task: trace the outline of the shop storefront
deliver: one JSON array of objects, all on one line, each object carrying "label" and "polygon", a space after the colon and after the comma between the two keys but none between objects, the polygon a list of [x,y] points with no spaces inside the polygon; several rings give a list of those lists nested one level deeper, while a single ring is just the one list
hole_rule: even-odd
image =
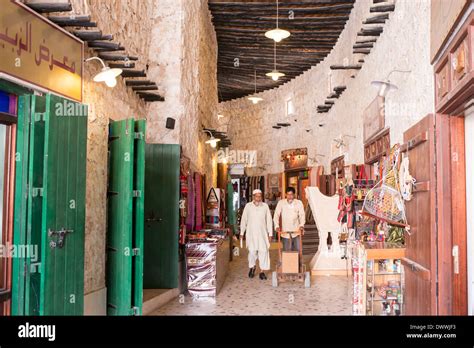
[{"label": "shop storefront", "polygon": [[[2,182],[2,250],[9,255],[1,258],[1,297],[3,314],[83,314],[83,268],[85,201],[85,162],[87,122],[87,107],[81,104],[82,96],[82,77],[83,43],[62,29],[52,24],[22,4],[15,2],[6,2],[1,15],[2,31],[0,35],[2,59],[0,63],[0,80],[2,144],[2,170],[4,174]],[[57,277],[58,271],[70,268],[75,272],[60,272],[61,276]]]}]

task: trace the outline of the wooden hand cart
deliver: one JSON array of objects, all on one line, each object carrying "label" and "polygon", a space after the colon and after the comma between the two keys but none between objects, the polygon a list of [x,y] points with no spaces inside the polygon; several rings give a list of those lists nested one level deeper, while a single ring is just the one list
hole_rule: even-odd
[{"label": "wooden hand cart", "polygon": [[[276,267],[276,271],[272,272],[272,286],[277,287],[280,282],[296,281],[303,282],[305,287],[309,288],[311,284],[311,276],[309,271],[306,271],[306,266],[303,262],[302,251],[302,235],[300,235],[299,242],[299,252],[295,251],[283,251],[282,249],[281,232],[277,232],[278,238],[278,249],[279,259]],[[284,232],[290,234],[290,238],[295,238],[291,235],[296,232]]]}]

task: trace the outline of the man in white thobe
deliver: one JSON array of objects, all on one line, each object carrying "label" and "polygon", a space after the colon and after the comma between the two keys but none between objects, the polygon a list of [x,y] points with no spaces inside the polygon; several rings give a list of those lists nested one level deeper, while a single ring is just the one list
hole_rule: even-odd
[{"label": "man in white thobe", "polygon": [[[286,198],[279,201],[275,210],[273,221],[274,221],[276,231],[281,233],[284,251],[300,251],[300,239],[302,234],[304,234],[305,216],[304,207],[302,202],[295,198],[295,189],[289,186],[286,190]],[[280,217],[281,216],[282,223],[280,227]],[[291,235],[287,232],[292,232]]]},{"label": "man in white thobe", "polygon": [[257,189],[253,191],[253,201],[246,204],[241,219],[240,240],[246,235],[246,244],[248,251],[248,255],[249,271],[248,276],[253,279],[256,269],[256,262],[258,258],[260,271],[259,277],[263,280],[267,279],[265,272],[270,269],[270,258],[269,254],[270,242],[273,234],[271,213],[267,204],[262,201],[262,191]]}]

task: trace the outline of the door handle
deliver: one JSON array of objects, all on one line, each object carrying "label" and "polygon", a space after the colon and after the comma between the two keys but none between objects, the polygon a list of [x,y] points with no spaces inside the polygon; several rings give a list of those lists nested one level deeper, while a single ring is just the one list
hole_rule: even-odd
[{"label": "door handle", "polygon": [[164,219],[160,218],[148,218],[147,217],[146,222],[151,222],[155,221],[160,222]]},{"label": "door handle", "polygon": [[454,245],[452,249],[453,262],[454,268],[454,274],[459,274],[459,247],[458,245]]}]

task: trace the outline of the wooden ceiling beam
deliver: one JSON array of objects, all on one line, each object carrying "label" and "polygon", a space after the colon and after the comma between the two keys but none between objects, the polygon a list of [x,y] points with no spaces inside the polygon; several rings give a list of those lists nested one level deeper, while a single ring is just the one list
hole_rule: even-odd
[{"label": "wooden ceiling beam", "polygon": [[35,2],[33,3],[27,2],[26,5],[35,11],[39,13],[64,12],[68,12],[72,10],[72,6],[70,2],[60,2],[62,3],[54,2],[48,2],[44,1],[46,2]]},{"label": "wooden ceiling beam", "polygon": [[[318,4],[310,3],[300,3],[292,2],[291,4],[283,3],[278,4],[280,13],[292,11],[296,13],[307,12],[327,12],[336,13],[342,11],[349,11],[354,7],[353,1],[345,1],[345,2],[333,4],[329,3],[322,3]],[[226,11],[240,11],[245,12],[250,8],[249,4],[235,3],[231,4],[223,3],[217,4],[213,3],[209,3],[209,6],[212,12],[218,14],[223,13]],[[271,5],[256,3],[251,5],[252,10],[260,13],[264,13],[268,12],[276,14],[276,6],[274,1]]]},{"label": "wooden ceiling beam", "polygon": [[[274,42],[265,37],[264,32],[275,27],[276,13],[276,8],[274,0],[268,2],[256,1],[215,1],[209,0],[209,5],[218,43],[218,60],[217,69],[219,96],[219,100],[229,100],[255,93],[254,71],[257,67],[257,92],[273,89],[284,84],[319,63],[330,53],[344,28],[354,4],[354,0],[312,0],[306,1],[288,0],[280,5],[279,19],[281,28],[288,29],[292,35],[277,45],[277,69],[285,73],[284,77],[275,82],[263,75],[274,69]],[[294,20],[290,20],[287,13],[291,10],[295,14]],[[235,58],[239,58],[239,67],[234,66]],[[356,47],[352,49],[365,49],[369,46]]]}]

